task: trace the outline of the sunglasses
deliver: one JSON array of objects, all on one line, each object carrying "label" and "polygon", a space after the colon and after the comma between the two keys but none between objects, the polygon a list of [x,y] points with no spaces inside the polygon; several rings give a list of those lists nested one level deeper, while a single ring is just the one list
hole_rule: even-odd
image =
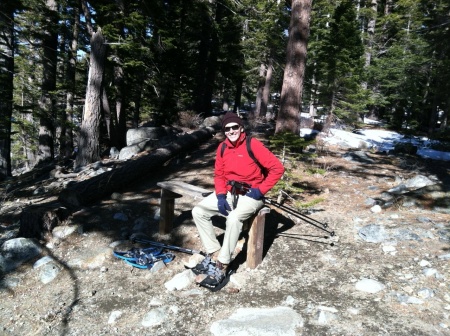
[{"label": "sunglasses", "polygon": [[227,132],[231,131],[232,130],[236,131],[237,130],[241,127],[238,125],[232,125],[234,126],[224,127],[224,131]]}]

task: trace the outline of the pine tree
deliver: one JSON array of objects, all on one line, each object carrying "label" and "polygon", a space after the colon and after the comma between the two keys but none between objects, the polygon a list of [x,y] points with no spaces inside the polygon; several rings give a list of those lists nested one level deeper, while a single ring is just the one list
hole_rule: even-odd
[{"label": "pine tree", "polygon": [[325,131],[331,124],[335,115],[339,118],[351,123],[357,120],[358,114],[364,106],[365,101],[361,104],[362,93],[361,89],[363,62],[363,48],[354,5],[353,1],[348,0],[342,2],[337,6],[330,22],[330,29],[328,34],[325,39],[324,52],[329,56],[326,61],[321,77],[325,79],[325,86],[320,90],[328,107],[328,114],[327,121],[324,127]]}]

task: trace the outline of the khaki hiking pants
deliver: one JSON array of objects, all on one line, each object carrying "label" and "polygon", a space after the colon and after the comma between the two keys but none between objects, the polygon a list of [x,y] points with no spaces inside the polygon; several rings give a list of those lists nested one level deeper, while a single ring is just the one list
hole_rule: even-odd
[{"label": "khaki hiking pants", "polygon": [[[216,237],[211,217],[218,215],[223,216],[218,210],[218,201],[215,193],[212,194],[203,199],[200,203],[193,208],[192,213],[194,221],[199,232],[200,238],[206,253],[210,254],[220,250],[218,257],[219,261],[224,264],[229,264],[233,253],[237,244],[243,226],[243,222],[262,208],[264,204],[262,200],[256,200],[246,196],[240,195],[238,201],[236,209],[231,210],[226,218],[226,228],[224,237],[222,247]],[[232,209],[232,203],[233,197],[229,191],[226,196],[228,203]]]}]

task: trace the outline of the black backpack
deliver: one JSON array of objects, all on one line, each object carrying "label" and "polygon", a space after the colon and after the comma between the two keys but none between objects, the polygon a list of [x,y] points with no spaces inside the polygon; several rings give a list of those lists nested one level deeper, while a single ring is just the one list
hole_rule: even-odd
[{"label": "black backpack", "polygon": [[[256,158],[251,148],[251,136],[247,135],[246,140],[246,145],[247,151],[250,157],[258,166],[262,172],[264,176],[267,176],[267,169],[261,165],[261,164]],[[224,142],[223,141],[220,153],[220,156],[223,157],[223,154],[226,148],[226,143]]]}]

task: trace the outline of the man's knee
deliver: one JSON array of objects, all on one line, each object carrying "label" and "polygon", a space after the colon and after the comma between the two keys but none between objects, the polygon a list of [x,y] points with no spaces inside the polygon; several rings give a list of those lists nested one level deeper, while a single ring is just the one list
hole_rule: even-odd
[{"label": "man's knee", "polygon": [[235,227],[241,230],[243,225],[243,222],[239,220],[240,219],[231,212],[227,217],[226,220],[226,226],[229,227]]},{"label": "man's knee", "polygon": [[201,215],[201,211],[200,207],[196,206],[191,210],[192,215],[194,219],[199,218]]}]

